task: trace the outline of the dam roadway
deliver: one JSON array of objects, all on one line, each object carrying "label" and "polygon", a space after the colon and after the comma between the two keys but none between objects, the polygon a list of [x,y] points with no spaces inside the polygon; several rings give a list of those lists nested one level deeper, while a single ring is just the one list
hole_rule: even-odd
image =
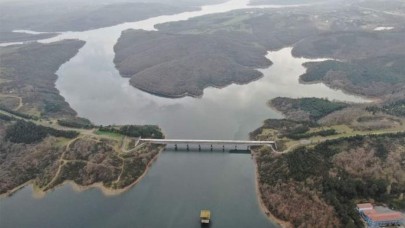
[{"label": "dam roadway", "polygon": [[222,145],[224,149],[225,144],[226,145],[232,145],[234,146],[243,145],[248,147],[253,146],[261,146],[266,145],[271,147],[276,148],[276,144],[275,141],[260,141],[238,140],[210,140],[188,139],[144,139],[140,138],[137,144],[143,142],[145,142],[155,144],[161,144],[165,145],[170,144],[174,144],[177,149],[177,147],[178,143],[179,144],[187,145],[187,149],[189,149],[189,145],[198,145],[200,150],[201,149],[201,145],[211,145],[211,149],[213,145]]}]

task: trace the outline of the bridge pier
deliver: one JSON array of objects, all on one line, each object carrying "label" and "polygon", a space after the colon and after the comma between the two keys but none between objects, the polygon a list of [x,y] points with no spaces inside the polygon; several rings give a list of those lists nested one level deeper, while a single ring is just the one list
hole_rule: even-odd
[{"label": "bridge pier", "polygon": [[187,152],[188,151],[193,148],[189,145],[198,145],[198,150],[201,151],[202,149],[202,145],[209,145],[212,152],[214,150],[213,145],[222,146],[222,150],[225,151],[225,146],[228,145],[231,149],[233,144],[236,150],[238,150],[238,146],[241,145],[240,149],[241,148],[245,148],[249,151],[252,146],[270,146],[273,148],[277,149],[277,145],[275,141],[259,141],[237,140],[201,140],[191,139],[193,140],[187,139],[143,139],[139,138],[138,143],[149,143],[161,145],[169,145],[167,144],[174,145],[174,149],[177,150],[179,149],[178,145],[186,145]]}]

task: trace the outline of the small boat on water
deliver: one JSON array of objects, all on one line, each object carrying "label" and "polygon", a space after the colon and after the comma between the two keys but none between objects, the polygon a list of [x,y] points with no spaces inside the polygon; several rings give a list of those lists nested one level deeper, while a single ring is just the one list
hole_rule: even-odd
[{"label": "small boat on water", "polygon": [[208,210],[201,210],[200,214],[201,224],[209,224],[210,222],[211,216],[211,212]]}]

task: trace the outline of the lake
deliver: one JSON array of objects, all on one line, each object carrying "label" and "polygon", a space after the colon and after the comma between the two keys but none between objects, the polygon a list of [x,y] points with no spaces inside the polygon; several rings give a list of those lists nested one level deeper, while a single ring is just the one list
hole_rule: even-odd
[{"label": "lake", "polygon": [[[264,76],[260,79],[245,85],[231,85],[222,89],[207,88],[200,99],[188,97],[177,99],[162,98],[141,91],[129,85],[129,79],[120,76],[113,63],[113,47],[123,30],[130,28],[152,30],[155,24],[184,20],[194,17],[214,13],[219,13],[237,9],[249,8],[247,0],[233,0],[224,4],[203,7],[201,11],[158,17],[138,22],[123,24],[111,27],[82,32],[68,32],[42,42],[49,42],[67,38],[74,38],[85,40],[86,44],[72,60],[62,66],[57,73],[59,78],[56,84],[61,93],[80,116],[88,118],[96,124],[157,124],[162,128],[167,138],[206,139],[248,139],[248,133],[259,127],[266,118],[282,118],[281,114],[267,107],[266,103],[270,99],[278,96],[293,97],[324,97],[329,99],[363,103],[364,99],[346,94],[341,91],[331,89],[322,84],[304,85],[298,83],[298,76],[306,71],[302,64],[313,60],[292,57],[290,48],[269,52],[267,56],[274,64],[266,69],[260,69]],[[174,151],[169,149],[162,153],[139,184],[119,196],[105,197],[99,189],[91,189],[80,193],[73,190],[70,185],[64,185],[47,194],[44,198],[38,199],[33,197],[32,187],[26,187],[11,197],[0,200],[1,227],[186,227],[200,227],[198,216],[200,210],[206,208],[212,211],[213,223],[211,227],[276,227],[260,209],[256,195],[254,162],[249,154],[237,154],[219,151],[212,152]]]}]

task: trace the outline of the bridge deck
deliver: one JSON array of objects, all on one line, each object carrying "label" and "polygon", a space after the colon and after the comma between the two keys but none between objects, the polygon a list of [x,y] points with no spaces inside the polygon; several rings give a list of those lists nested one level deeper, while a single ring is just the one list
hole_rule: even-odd
[{"label": "bridge deck", "polygon": [[225,145],[223,144],[236,145],[248,145],[252,146],[259,145],[271,145],[276,143],[273,141],[258,141],[238,140],[204,140],[184,139],[141,139],[138,141],[143,142],[149,142],[155,144],[214,144],[218,144]]}]

